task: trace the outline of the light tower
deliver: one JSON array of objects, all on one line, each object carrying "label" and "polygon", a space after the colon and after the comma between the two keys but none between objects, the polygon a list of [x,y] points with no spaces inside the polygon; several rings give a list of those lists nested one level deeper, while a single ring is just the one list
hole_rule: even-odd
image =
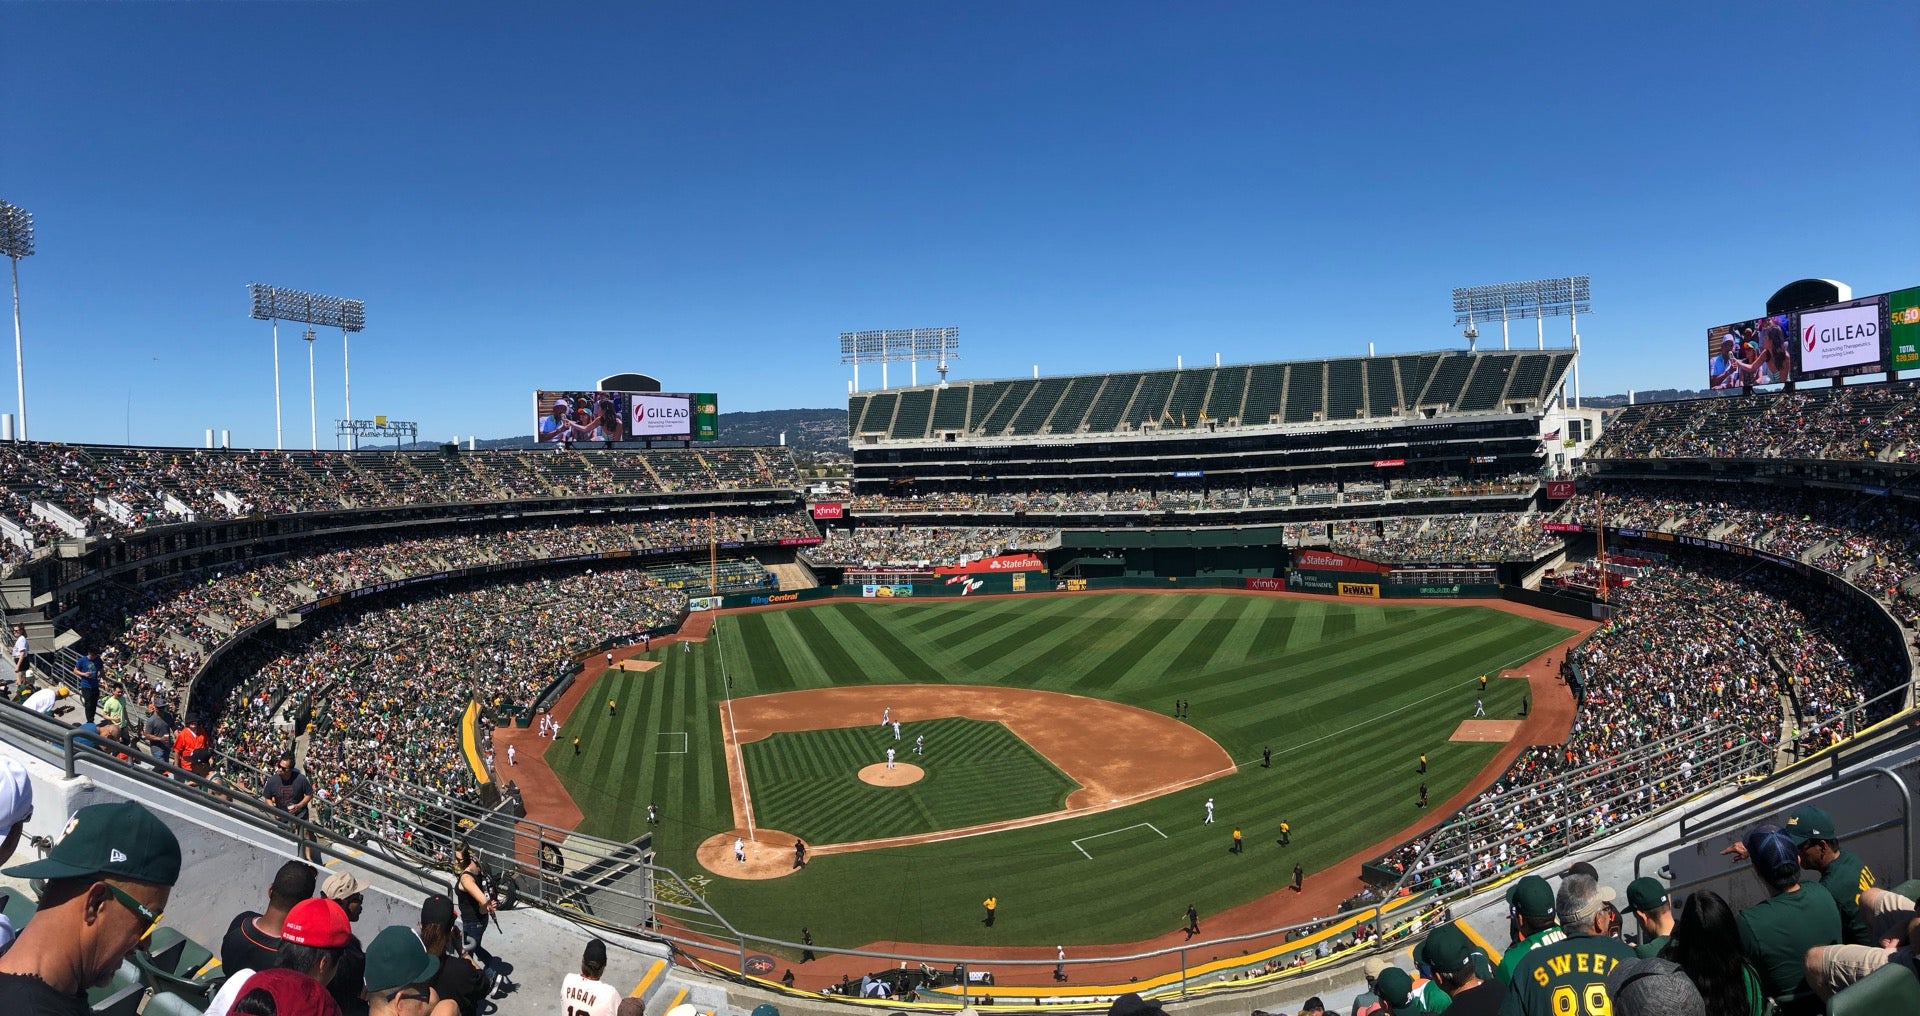
[{"label": "light tower", "polygon": [[1579,364],[1580,340],[1577,324],[1578,313],[1592,313],[1589,276],[1580,275],[1494,285],[1454,288],[1452,295],[1455,324],[1467,326],[1464,334],[1472,347],[1478,335],[1475,319],[1490,321],[1497,315],[1502,325],[1503,350],[1510,349],[1509,320],[1532,318],[1536,320],[1538,348],[1544,349],[1544,317],[1565,315],[1570,318],[1570,343],[1573,351],[1572,370],[1574,389],[1572,408],[1578,408],[1580,399]]},{"label": "light tower", "polygon": [[17,435],[19,440],[27,440],[27,423],[25,409],[23,355],[18,278],[19,260],[34,254],[33,215],[5,201],[0,201],[0,253],[10,258],[12,273],[13,319],[15,338],[18,426]]},{"label": "light tower", "polygon": [[[273,321],[273,333],[275,374],[276,448],[280,447],[280,391],[277,325],[280,320],[317,326],[341,328],[343,335],[343,358],[345,417],[351,420],[350,367],[347,344],[350,333],[364,330],[365,314],[363,301],[297,291],[255,283],[249,285],[252,301],[251,318]],[[317,451],[317,410],[313,406],[313,329],[309,327],[303,337],[309,344],[310,376],[310,416],[314,418],[312,444]]]},{"label": "light tower", "polygon": [[849,332],[840,333],[841,364],[852,364],[854,369],[849,394],[858,390],[860,363],[880,363],[882,370],[882,389],[888,387],[887,364],[893,362],[909,362],[912,385],[917,386],[917,363],[923,360],[934,360],[943,385],[946,380],[950,359],[958,357],[958,328],[943,327]]}]

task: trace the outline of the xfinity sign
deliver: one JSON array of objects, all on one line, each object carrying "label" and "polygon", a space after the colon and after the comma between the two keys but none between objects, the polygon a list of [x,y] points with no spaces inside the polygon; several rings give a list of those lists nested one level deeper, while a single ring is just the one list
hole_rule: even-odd
[{"label": "xfinity sign", "polygon": [[1881,301],[1876,298],[1837,307],[1803,312],[1800,316],[1797,353],[1801,375],[1833,375],[1876,372],[1880,369],[1882,336]]}]

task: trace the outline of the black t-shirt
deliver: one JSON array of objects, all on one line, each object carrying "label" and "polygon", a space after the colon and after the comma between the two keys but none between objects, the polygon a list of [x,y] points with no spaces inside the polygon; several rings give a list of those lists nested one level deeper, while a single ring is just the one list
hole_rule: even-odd
[{"label": "black t-shirt", "polygon": [[[292,811],[291,806],[296,802],[309,798],[311,794],[311,787],[308,778],[297,770],[291,770],[290,778],[283,780],[278,772],[269,776],[265,784],[262,796],[272,799],[276,807],[284,811]],[[303,815],[306,809],[302,808],[296,815]]]},{"label": "black t-shirt", "polygon": [[20,974],[0,974],[0,1012],[13,1016],[89,1016],[90,1011],[84,991],[73,995],[62,995],[39,978]]},{"label": "black t-shirt", "polygon": [[278,950],[282,942],[281,938],[267,935],[251,923],[262,915],[252,912],[243,912],[234,919],[222,940],[220,957],[223,968],[229,972],[242,969],[265,970],[275,966]]},{"label": "black t-shirt", "polygon": [[365,960],[364,948],[357,936],[352,936],[340,955],[335,973],[328,985],[328,990],[345,1014],[365,1013],[368,1009],[368,1003],[360,997],[364,988]]},{"label": "black t-shirt", "polygon": [[1446,1011],[1449,1016],[1495,1016],[1499,1011],[1507,993],[1507,988],[1496,981],[1483,981],[1478,985],[1453,997]]},{"label": "black t-shirt", "polygon": [[451,998],[456,1000],[463,1016],[476,1016],[486,993],[486,983],[479,970],[467,958],[450,953],[441,957],[442,962],[432,986],[442,998]]}]

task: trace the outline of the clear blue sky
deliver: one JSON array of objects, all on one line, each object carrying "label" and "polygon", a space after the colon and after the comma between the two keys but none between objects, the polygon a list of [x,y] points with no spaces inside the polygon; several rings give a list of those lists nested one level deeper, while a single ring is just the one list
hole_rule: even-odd
[{"label": "clear blue sky", "polygon": [[[270,329],[246,317],[248,281],[364,298],[369,326],[351,345],[354,414],[419,420],[423,439],[531,433],[531,389],[582,386],[624,368],[656,373],[670,390],[719,392],[723,411],[844,405],[849,370],[837,363],[840,330],[953,324],[963,331],[956,378],[1054,373],[1312,357],[1462,346],[1448,302],[1451,287],[1588,272],[1598,313],[1582,322],[1584,392],[1702,386],[1704,329],[1755,313],[1777,285],[1804,276],[1840,278],[1863,294],[1920,283],[1920,3],[1855,4],[725,3],[636,4],[212,3],[0,4],[0,196],[37,214],[39,254],[21,263],[30,432],[35,439],[121,442],[192,445],[222,426],[243,446],[274,443]],[[281,327],[287,447],[308,444],[305,349]],[[342,407],[339,333],[317,342],[322,448]]]}]

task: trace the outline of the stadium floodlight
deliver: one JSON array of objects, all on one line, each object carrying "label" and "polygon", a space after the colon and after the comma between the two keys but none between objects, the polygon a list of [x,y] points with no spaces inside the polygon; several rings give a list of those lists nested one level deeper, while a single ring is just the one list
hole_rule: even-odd
[{"label": "stadium floodlight", "polygon": [[887,387],[887,364],[893,362],[909,362],[913,384],[917,386],[917,363],[923,360],[934,360],[943,385],[946,380],[949,360],[958,357],[958,328],[952,327],[846,332],[840,333],[841,363],[854,365],[853,386],[857,392],[859,365],[863,363],[879,363],[882,368],[882,389]]},{"label": "stadium floodlight", "polygon": [[18,426],[17,435],[20,440],[27,440],[27,428],[24,392],[24,373],[18,277],[19,260],[35,254],[34,243],[33,216],[22,208],[0,200],[0,253],[10,258],[12,274],[13,318],[15,337]]},{"label": "stadium floodlight", "polygon": [[[352,419],[348,335],[365,329],[365,314],[363,301],[286,289],[254,283],[249,285],[252,301],[251,318],[272,321],[274,326],[275,391],[276,411],[276,448],[280,441],[280,396],[277,325],[280,320],[324,327],[339,328],[343,333],[343,359],[345,418]],[[313,336],[310,328],[304,337],[311,343]],[[314,440],[317,446],[317,424],[313,426]],[[312,355],[310,346],[310,375]]]},{"label": "stadium floodlight", "polygon": [[1534,318],[1536,322],[1538,348],[1544,349],[1544,317],[1549,316],[1569,316],[1570,334],[1574,358],[1572,364],[1574,391],[1573,408],[1579,408],[1579,366],[1580,338],[1577,327],[1578,314],[1592,312],[1589,275],[1579,275],[1492,285],[1456,288],[1452,290],[1454,325],[1466,325],[1465,334],[1471,344],[1478,335],[1475,321],[1491,321],[1497,317],[1502,323],[1503,350],[1510,348],[1508,322],[1513,319]]}]

